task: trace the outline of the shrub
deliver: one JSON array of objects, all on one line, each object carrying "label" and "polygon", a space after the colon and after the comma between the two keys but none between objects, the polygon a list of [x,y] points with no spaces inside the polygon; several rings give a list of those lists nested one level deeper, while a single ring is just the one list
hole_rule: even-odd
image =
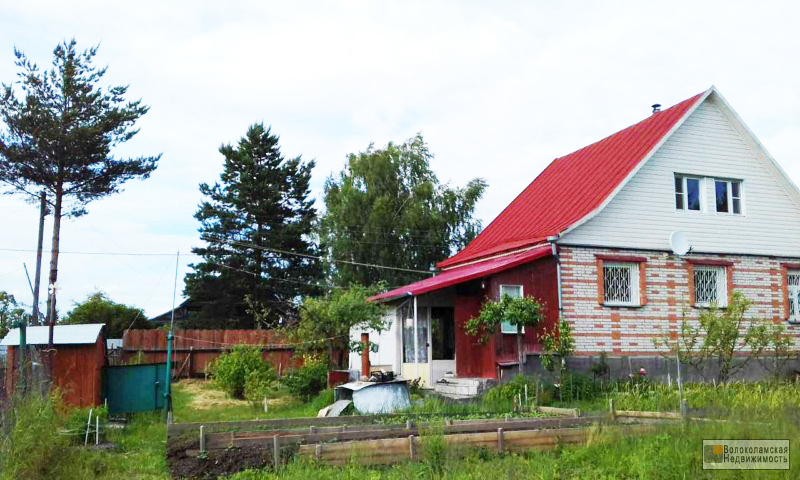
[{"label": "shrub", "polygon": [[563,376],[559,390],[562,400],[590,400],[596,398],[602,394],[601,386],[593,379],[585,375],[574,373],[568,373]]},{"label": "shrub", "polygon": [[273,371],[270,369],[268,370],[258,370],[249,372],[246,377],[244,389],[244,395],[247,400],[256,403],[260,402],[263,398],[273,396],[279,385]]},{"label": "shrub", "polygon": [[324,361],[307,357],[302,366],[285,377],[284,383],[292,394],[306,401],[311,399],[326,387],[327,381],[328,364]]},{"label": "shrub", "polygon": [[512,380],[505,384],[497,386],[487,391],[483,398],[484,405],[488,407],[490,406],[499,407],[505,406],[508,411],[516,398],[521,397],[523,402],[525,401],[525,388],[527,385],[527,393],[529,405],[535,402],[536,382],[534,378],[523,375],[516,375]]},{"label": "shrub", "polygon": [[232,397],[240,399],[244,398],[246,384],[249,376],[253,374],[251,381],[251,390],[267,381],[274,381],[276,377],[274,371],[268,363],[263,360],[260,346],[238,345],[231,350],[219,356],[214,362],[210,364],[208,370],[216,386]]}]

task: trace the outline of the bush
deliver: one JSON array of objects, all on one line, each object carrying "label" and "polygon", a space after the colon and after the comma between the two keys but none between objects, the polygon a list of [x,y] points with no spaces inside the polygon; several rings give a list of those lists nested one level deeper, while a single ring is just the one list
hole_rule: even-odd
[{"label": "bush", "polygon": [[256,403],[260,402],[263,398],[273,396],[279,385],[273,371],[270,369],[268,370],[259,370],[249,372],[246,377],[244,389],[244,395],[247,400]]},{"label": "bush", "polygon": [[270,365],[262,359],[261,347],[248,345],[237,345],[231,350],[221,355],[209,365],[208,370],[216,386],[232,397],[240,399],[245,398],[245,390],[249,377],[251,384],[251,393],[255,395],[266,382],[275,381],[277,377]]},{"label": "bush", "polygon": [[310,399],[327,387],[327,380],[328,364],[322,360],[306,358],[304,365],[292,372],[285,378],[284,383],[292,394],[306,401]]},{"label": "bush", "polygon": [[533,404],[535,399],[536,385],[536,379],[519,374],[515,376],[512,380],[505,384],[497,386],[487,391],[483,398],[484,405],[497,407],[501,406],[507,406],[508,411],[520,394],[524,404],[525,399],[525,387],[527,384],[527,392],[529,404]]},{"label": "bush", "polygon": [[68,447],[68,438],[58,432],[63,428],[65,419],[59,412],[62,408],[59,395],[43,396],[32,394],[25,397],[15,399],[4,420],[3,431],[0,435],[0,479],[17,479],[62,478],[64,465],[70,460],[70,451]]},{"label": "bush", "polygon": [[574,373],[568,373],[563,376],[562,383],[559,390],[562,400],[576,401],[594,399],[602,394],[601,385],[592,378],[585,375]]}]

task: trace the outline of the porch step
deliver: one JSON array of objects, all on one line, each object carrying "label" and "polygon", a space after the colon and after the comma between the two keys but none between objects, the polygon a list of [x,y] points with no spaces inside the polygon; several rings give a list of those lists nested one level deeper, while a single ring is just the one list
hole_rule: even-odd
[{"label": "porch step", "polygon": [[491,379],[477,378],[444,378],[434,384],[434,391],[439,394],[451,396],[476,396],[492,386],[495,382]]}]

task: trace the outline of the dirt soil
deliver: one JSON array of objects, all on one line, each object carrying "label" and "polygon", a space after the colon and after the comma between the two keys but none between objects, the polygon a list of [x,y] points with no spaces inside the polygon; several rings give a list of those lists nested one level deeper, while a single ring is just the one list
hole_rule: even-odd
[{"label": "dirt soil", "polygon": [[272,451],[270,447],[260,448],[230,448],[218,450],[210,450],[204,455],[199,454],[197,441],[185,439],[174,439],[169,442],[167,449],[167,462],[173,479],[214,479],[252,468],[262,468],[272,464]]}]

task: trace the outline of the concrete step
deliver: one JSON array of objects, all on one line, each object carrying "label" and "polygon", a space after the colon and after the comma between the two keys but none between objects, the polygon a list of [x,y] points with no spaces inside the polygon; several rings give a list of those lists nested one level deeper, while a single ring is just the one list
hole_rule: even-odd
[{"label": "concrete step", "polygon": [[434,384],[434,391],[440,394],[446,395],[469,396],[474,396],[478,395],[494,384],[494,381],[490,379],[474,378],[445,378]]}]

